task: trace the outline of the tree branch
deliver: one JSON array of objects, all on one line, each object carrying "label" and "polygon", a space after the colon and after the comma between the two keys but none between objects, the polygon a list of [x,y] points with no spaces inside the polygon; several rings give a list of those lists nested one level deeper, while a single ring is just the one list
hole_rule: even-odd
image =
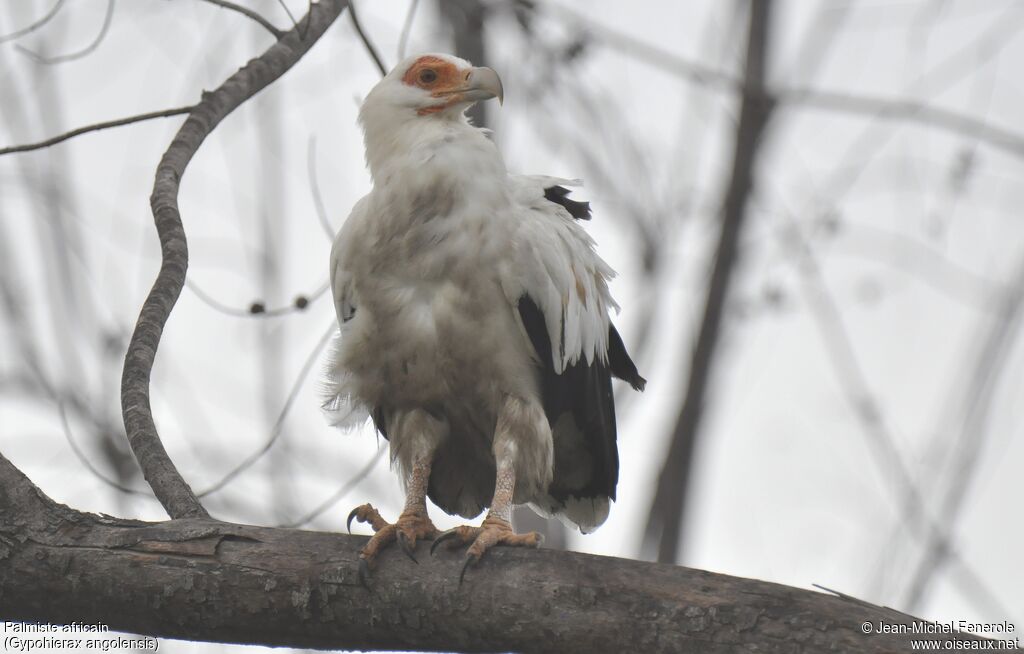
[{"label": "tree branch", "polygon": [[[935,127],[951,133],[973,138],[1017,157],[1024,157],[1024,134],[996,126],[976,117],[915,100],[819,90],[811,88],[789,88],[781,87],[769,90],[778,103],[796,109],[813,109],[847,115],[866,116],[883,120]],[[565,21],[581,26],[610,48],[659,70],[686,80],[702,88],[733,93],[743,91],[743,81],[730,73],[681,56],[644,40],[602,25],[583,13],[557,3],[544,3],[544,7],[561,15]],[[981,41],[989,44],[993,38],[991,34],[982,34]],[[962,50],[971,54],[975,50],[969,46]],[[1007,21],[1003,21],[1003,25],[1013,25]]]},{"label": "tree branch", "polygon": [[171,461],[159,438],[150,408],[149,387],[152,368],[164,326],[183,287],[188,263],[187,244],[177,202],[180,181],[190,160],[213,129],[232,111],[289,70],[320,37],[346,6],[345,0],[323,0],[313,6],[303,20],[260,56],[235,73],[216,90],[204,94],[176,135],[158,166],[151,203],[162,250],[162,264],[156,280],[143,306],[126,354],[121,386],[122,408],[127,436],[144,475],[159,500],[172,518],[207,517],[207,513]]},{"label": "tree branch", "polygon": [[26,27],[7,34],[0,36],[0,43],[2,43],[22,37],[39,29],[49,22],[60,10],[67,0],[57,0],[48,12],[36,21]]},{"label": "tree branch", "polygon": [[15,50],[41,64],[52,65],[73,61],[87,56],[97,49],[108,33],[113,17],[115,5],[114,0],[108,0],[106,12],[100,30],[91,43],[81,50],[69,54],[52,56],[45,56],[16,44]]},{"label": "tree branch", "polygon": [[354,4],[350,3],[349,8],[350,19],[357,34],[361,40],[367,52],[371,57],[382,76],[386,76],[388,71],[386,66],[377,50],[365,32],[359,20],[357,12],[355,10]]},{"label": "tree branch", "polygon": [[[911,625],[913,617],[848,598],[679,567],[567,552],[496,548],[458,585],[462,554],[444,552],[415,566],[396,547],[383,552],[369,592],[358,581],[357,556],[365,537],[237,525],[199,518],[150,523],[82,513],[53,502],[0,454],[0,613],[9,621],[101,623],[115,629],[149,636],[301,648],[542,652],[637,651],[716,654],[755,650],[767,654],[799,650],[861,653],[906,651],[911,635],[862,634],[863,622]],[[942,634],[942,640],[981,640],[966,634]]]},{"label": "tree branch", "polygon": [[668,563],[676,560],[686,492],[696,439],[699,432],[712,363],[721,329],[722,315],[732,276],[737,263],[739,237],[742,230],[759,140],[772,109],[772,103],[764,88],[771,8],[770,0],[749,2],[749,28],[746,61],[745,86],[736,138],[732,174],[722,202],[722,227],[709,282],[703,319],[691,360],[686,393],[651,505],[645,536],[647,543],[658,542],[658,561]]},{"label": "tree branch", "polygon": [[285,33],[275,26],[268,20],[260,14],[248,8],[226,0],[204,0],[207,2],[214,5],[237,12],[247,17],[256,22],[272,34],[276,39],[280,39]]},{"label": "tree branch", "polygon": [[64,133],[39,142],[21,145],[0,148],[0,156],[4,155],[41,149],[52,146],[80,135],[87,133],[163,117],[169,117],[188,113],[195,109],[196,105],[141,114],[80,127]]},{"label": "tree branch", "polygon": [[809,109],[861,115],[885,121],[916,123],[925,126],[939,127],[952,133],[976,139],[1016,157],[1024,157],[1024,136],[972,116],[913,100],[894,99],[804,88],[781,89],[775,96],[777,104],[784,104]]}]

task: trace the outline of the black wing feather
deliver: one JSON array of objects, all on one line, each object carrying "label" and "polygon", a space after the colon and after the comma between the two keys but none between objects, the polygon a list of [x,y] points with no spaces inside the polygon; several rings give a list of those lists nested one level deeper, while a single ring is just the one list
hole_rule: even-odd
[{"label": "black wing feather", "polygon": [[[611,348],[607,363],[596,359],[590,364],[582,357],[559,374],[555,372],[552,357],[552,346],[542,311],[530,297],[524,295],[518,302],[518,310],[528,336],[539,358],[543,405],[556,441],[555,450],[554,477],[548,491],[553,499],[564,502],[570,497],[587,498],[604,496],[614,499],[618,475],[617,437],[614,403],[611,381],[612,373],[642,387],[643,381],[625,351],[617,332],[610,328],[609,344],[617,343],[613,360]],[[560,460],[558,439],[571,437],[553,428],[565,414],[571,415],[582,437],[587,456],[574,460]],[[587,465],[590,470],[582,471],[571,467]],[[575,480],[570,486],[568,478]]]},{"label": "black wing feather", "polygon": [[614,326],[610,324],[609,328],[608,351],[608,359],[612,375],[630,384],[634,390],[643,391],[646,385],[646,379],[639,375],[636,365],[631,359],[619,334]]},{"label": "black wing feather", "polygon": [[571,214],[574,219],[583,220],[589,220],[591,217],[590,202],[581,202],[568,199],[571,190],[557,185],[544,189],[544,195],[546,199],[562,206]]}]

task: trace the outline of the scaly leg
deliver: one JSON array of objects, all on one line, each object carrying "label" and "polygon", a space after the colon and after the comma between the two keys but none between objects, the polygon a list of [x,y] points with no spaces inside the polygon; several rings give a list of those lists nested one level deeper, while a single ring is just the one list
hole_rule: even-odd
[{"label": "scaly leg", "polygon": [[431,554],[442,542],[449,541],[448,547],[453,549],[470,542],[472,543],[467,551],[467,557],[460,574],[460,585],[469,566],[479,561],[486,551],[495,545],[538,547],[543,541],[542,535],[536,532],[517,534],[513,531],[511,524],[512,501],[515,484],[515,471],[511,455],[500,461],[496,476],[495,493],[488,513],[480,527],[460,526],[445,532],[436,538],[431,548]]},{"label": "scaly leg", "polygon": [[434,539],[439,532],[428,517],[426,507],[426,497],[431,467],[430,455],[424,455],[414,462],[407,486],[406,504],[396,523],[392,524],[385,521],[371,504],[360,505],[350,513],[347,520],[349,531],[353,519],[370,524],[375,533],[360,552],[359,573],[360,581],[367,587],[371,567],[380,551],[396,539],[404,553],[415,562],[418,562],[413,552],[418,539],[423,538]]}]

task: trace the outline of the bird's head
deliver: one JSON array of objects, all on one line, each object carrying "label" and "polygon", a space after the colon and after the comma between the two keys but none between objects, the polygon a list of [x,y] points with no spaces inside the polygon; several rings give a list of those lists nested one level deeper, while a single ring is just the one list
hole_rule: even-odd
[{"label": "bird's head", "polygon": [[[469,62],[450,55],[426,54],[411,57],[400,63],[374,87],[366,97],[360,111],[360,121],[364,131],[367,162],[374,180],[387,165],[406,165],[410,155],[415,159],[421,146],[450,139],[452,130],[469,129],[468,135],[479,131],[470,127],[464,113],[474,102],[497,97],[501,102],[503,93],[501,81],[491,68],[472,66]],[[498,165],[503,166],[495,148],[487,139],[480,137],[487,145],[486,156],[496,160]],[[467,158],[459,158],[460,165],[469,166]],[[458,141],[465,145],[472,138]]]},{"label": "bird's head", "polygon": [[486,67],[475,67],[465,60],[446,54],[426,54],[411,57],[400,63],[373,88],[364,101],[362,111],[364,115],[375,113],[396,114],[402,117],[428,119],[432,117],[457,118],[475,102],[497,97],[500,103],[503,99],[502,83],[495,71]]}]

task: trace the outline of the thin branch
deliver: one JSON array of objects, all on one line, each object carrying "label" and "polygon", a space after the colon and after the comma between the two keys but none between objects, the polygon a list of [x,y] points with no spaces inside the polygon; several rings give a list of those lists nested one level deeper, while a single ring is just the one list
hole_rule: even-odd
[{"label": "thin branch", "polygon": [[[917,101],[817,90],[809,88],[781,88],[767,90],[770,95],[793,108],[807,108],[932,126],[957,134],[974,138],[1024,159],[1024,134],[995,126],[969,115]],[[543,6],[561,14],[564,19],[585,27],[589,33],[599,38],[601,42],[623,54],[702,87],[720,91],[737,92],[743,91],[743,81],[729,73],[682,57],[673,52],[595,22],[585,15],[561,5],[545,2]],[[1006,19],[996,25],[1005,29],[1015,26],[1012,20]],[[972,62],[972,72],[977,64]]]},{"label": "thin branch", "polygon": [[204,0],[204,1],[217,6],[237,12],[247,17],[256,22],[263,27],[273,35],[275,39],[279,39],[283,36],[284,32],[275,26],[261,14],[248,8],[226,0]]},{"label": "thin branch", "polygon": [[[299,27],[293,28],[261,55],[236,72],[214,91],[205,93],[178,132],[158,165],[151,204],[162,250],[162,264],[156,280],[143,306],[126,354],[121,389],[122,408],[127,437],[145,478],[171,518],[204,517],[207,513],[171,461],[161,441],[154,422],[149,395],[152,369],[164,327],[184,285],[188,262],[187,243],[177,203],[180,182],[190,161],[206,138],[228,114],[277,79],[298,62],[345,8],[346,0],[320,0],[303,19]],[[303,25],[308,26],[308,38],[302,39]]]},{"label": "thin branch", "polygon": [[311,136],[308,142],[307,153],[307,172],[310,185],[310,190],[314,203],[318,220],[326,235],[329,241],[333,241],[337,232],[330,223],[320,190],[316,167],[316,140],[315,136]]},{"label": "thin branch", "polygon": [[125,486],[110,478],[95,467],[79,446],[75,440],[67,417],[65,404],[60,398],[54,398],[57,403],[60,420],[65,438],[76,457],[89,472],[103,483],[120,492],[125,494],[141,496],[152,498],[152,493]]},{"label": "thin branch", "polygon": [[924,538],[923,549],[924,553],[913,572],[906,596],[906,606],[915,607],[920,605],[935,578],[936,573],[951,556],[951,547],[946,537],[953,532],[961,515],[967,492],[977,473],[985,441],[991,438],[993,430],[989,424],[989,414],[998,382],[1011,358],[1009,354],[1020,334],[1019,326],[1024,308],[1024,261],[1019,266],[1012,288],[1003,296],[998,317],[990,327],[987,337],[977,340],[980,344],[971,373],[958,380],[967,390],[966,409],[955,450],[950,457],[957,467],[949,482],[939,513],[942,517],[943,534],[930,533]]},{"label": "thin branch", "polygon": [[27,49],[19,45],[14,45],[17,51],[39,63],[47,65],[51,65],[63,63],[83,58],[95,51],[104,39],[109,30],[113,17],[115,4],[115,0],[108,0],[107,8],[105,13],[104,20],[99,32],[93,41],[83,49],[73,53],[51,57],[45,56]]},{"label": "thin branch", "polygon": [[368,37],[360,23],[355,8],[354,3],[349,2],[349,14],[354,28],[363,43],[366,50],[373,60],[381,75],[386,77],[387,73],[387,68],[377,50]]},{"label": "thin branch", "polygon": [[195,109],[197,105],[189,106],[140,114],[124,118],[83,126],[39,142],[22,145],[12,146],[0,149],[0,156],[4,155],[41,149],[55,145],[83,134],[159,118],[176,116],[189,113]]},{"label": "thin branch", "polygon": [[413,22],[418,6],[420,0],[412,0],[403,25],[397,49],[397,59],[400,61],[405,58],[405,53]]},{"label": "thin branch", "polygon": [[282,524],[278,527],[287,528],[299,528],[308,524],[332,507],[369,476],[369,475],[388,449],[387,447],[382,446],[363,468],[358,471],[353,477],[348,480],[336,491],[319,505],[304,516],[292,522]]},{"label": "thin branch", "polygon": [[265,455],[279,439],[283,431],[284,423],[313,365],[318,359],[320,354],[337,329],[333,319],[330,325],[304,362],[280,411],[268,438],[262,446],[243,460],[209,487],[199,493],[197,497],[204,498],[221,490],[243,472],[249,468]]},{"label": "thin branch", "polygon": [[891,471],[894,491],[900,502],[898,511],[903,523],[924,542],[939,543],[945,552],[973,576],[973,582],[984,589],[982,582],[952,548],[953,543],[948,529],[942,522],[932,519],[927,510],[923,495],[916,483],[896,444],[896,440],[869,385],[835,301],[828,291],[818,262],[792,214],[785,211],[782,216],[787,222],[785,233],[781,230],[776,234],[796,249],[795,262],[804,281],[801,286],[825,345],[828,356],[852,411],[863,429],[863,433],[868,440],[868,449],[881,472]]},{"label": "thin branch", "polygon": [[186,286],[202,302],[216,311],[232,317],[249,318],[264,318],[279,317],[305,310],[311,303],[324,296],[329,287],[329,281],[322,284],[310,296],[300,295],[291,305],[267,309],[257,302],[244,309],[230,306],[216,299],[191,280],[186,278]]},{"label": "thin branch", "polygon": [[883,121],[907,122],[938,127],[965,137],[977,139],[1017,157],[1024,158],[1024,135],[992,124],[972,116],[914,100],[894,99],[804,88],[792,88],[778,91],[776,97],[778,103],[804,108],[860,115]]},{"label": "thin branch", "polygon": [[57,0],[49,12],[36,21],[26,27],[8,34],[0,36],[0,43],[2,43],[19,38],[35,31],[39,29],[49,22],[53,18],[54,18],[63,6],[66,0]]},{"label": "thin branch", "polygon": [[601,42],[624,55],[640,61],[669,74],[680,77],[702,87],[730,91],[741,89],[743,84],[741,79],[729,73],[683,57],[675,53],[623,32],[605,26],[591,19],[589,15],[560,4],[544,2],[540,5],[561,15],[562,21],[585,29],[588,35],[596,36]]},{"label": "thin branch", "polygon": [[721,330],[723,311],[738,256],[738,244],[747,212],[747,201],[753,182],[753,171],[760,139],[772,111],[771,101],[764,91],[765,73],[771,15],[771,0],[749,3],[749,25],[745,73],[746,81],[736,138],[731,178],[722,201],[722,223],[720,237],[712,267],[702,322],[691,359],[685,397],[680,410],[650,508],[645,537],[648,543],[658,542],[658,561],[668,563],[676,560],[688,481],[696,439],[699,433],[706,394],[711,377],[711,369]]},{"label": "thin branch", "polygon": [[284,11],[292,23],[293,27],[297,27],[298,25],[294,16],[284,0],[277,0],[278,4],[282,7]]}]

